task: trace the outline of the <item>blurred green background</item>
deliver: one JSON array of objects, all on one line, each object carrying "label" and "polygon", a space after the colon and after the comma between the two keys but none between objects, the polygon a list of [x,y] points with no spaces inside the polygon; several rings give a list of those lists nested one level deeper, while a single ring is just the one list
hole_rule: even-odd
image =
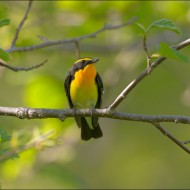
[{"label": "blurred green background", "polygon": [[[54,133],[47,140],[37,144],[32,148],[19,154],[19,158],[10,159],[0,163],[0,183],[2,188],[17,189],[15,188],[28,189],[40,188],[47,189],[72,188],[76,189],[121,188],[190,188],[190,156],[152,126],[145,123],[131,122],[100,118],[100,122],[104,135],[101,139],[84,142],[80,140],[80,131],[71,117],[62,122],[56,119],[32,120],[21,120],[10,117],[0,117],[0,128],[6,129],[13,138],[3,146],[15,148],[24,144],[28,145],[48,132]],[[121,24],[138,15],[138,21],[147,27],[155,20],[167,18],[173,21],[181,30],[180,36],[170,31],[154,29],[148,34],[148,46],[150,53],[154,53],[162,41],[174,45],[188,38],[190,33],[189,27],[190,21],[190,2],[176,1],[40,1],[34,1],[31,10],[18,39],[17,46],[24,46],[36,44],[43,42],[36,36],[43,36],[50,40],[66,39],[76,37],[94,32],[101,28],[105,23],[112,24]],[[13,72],[4,68],[0,68],[0,81],[1,91],[0,96],[1,106],[20,107],[53,108],[68,108],[63,86],[64,80],[67,72],[76,59],[76,51],[75,44],[66,44],[25,52],[17,52],[11,53],[10,66],[28,67],[48,59],[48,63],[41,68],[27,72]],[[146,68],[146,56],[142,46],[142,36],[135,24],[126,27],[104,32],[93,38],[86,39],[80,42],[81,57],[97,57],[101,59],[96,66],[104,82],[105,90],[103,102],[103,107],[108,106],[124,88],[124,87]],[[122,104],[118,107],[118,111],[133,113],[162,115],[166,114],[189,115],[190,105],[190,84],[189,80],[190,64],[182,63],[168,59],[140,84],[136,87]],[[0,18],[6,17],[11,19],[11,24],[0,29],[0,48],[9,49],[17,27],[25,12],[28,1],[0,1]],[[177,124],[165,124],[165,128],[181,140],[190,139],[190,133],[189,126]],[[186,55],[189,55],[189,46],[181,51]]]}]

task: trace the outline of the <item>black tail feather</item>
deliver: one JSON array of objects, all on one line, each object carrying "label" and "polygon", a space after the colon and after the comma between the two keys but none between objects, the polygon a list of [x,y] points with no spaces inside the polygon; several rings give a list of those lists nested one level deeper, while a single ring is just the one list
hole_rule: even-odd
[{"label": "black tail feather", "polygon": [[[103,134],[100,127],[98,123],[98,121],[94,122],[92,121],[93,129],[90,128],[85,118],[86,117],[75,117],[76,122],[79,128],[80,126],[81,130],[81,139],[85,141],[90,140],[92,138],[98,138],[103,136]],[[94,124],[96,123],[96,126],[93,125]],[[93,120],[95,118],[91,119]]]},{"label": "black tail feather", "polygon": [[94,138],[98,138],[103,136],[103,134],[99,125],[98,123],[98,126],[94,127],[94,129],[92,131],[92,137]]},{"label": "black tail feather", "polygon": [[81,139],[86,141],[90,139],[91,139],[92,135],[92,131],[89,126],[85,118],[83,117],[81,117]]},{"label": "black tail feather", "polygon": [[93,138],[98,138],[103,136],[103,134],[99,125],[98,121],[98,117],[93,117],[92,120],[92,124],[93,128],[92,133]]}]

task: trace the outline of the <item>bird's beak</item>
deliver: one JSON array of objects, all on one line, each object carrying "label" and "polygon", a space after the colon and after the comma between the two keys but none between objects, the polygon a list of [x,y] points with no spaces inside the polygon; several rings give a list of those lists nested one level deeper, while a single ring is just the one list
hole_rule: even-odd
[{"label": "bird's beak", "polygon": [[91,61],[94,63],[98,62],[99,60],[99,58],[95,58]]}]

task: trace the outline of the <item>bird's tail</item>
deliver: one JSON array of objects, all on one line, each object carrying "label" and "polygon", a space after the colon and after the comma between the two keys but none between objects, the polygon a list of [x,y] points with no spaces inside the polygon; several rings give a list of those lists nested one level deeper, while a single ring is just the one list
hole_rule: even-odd
[{"label": "bird's tail", "polygon": [[92,138],[98,138],[103,136],[103,134],[99,125],[98,121],[96,121],[96,126],[95,124],[94,126],[92,121],[93,128],[91,129],[88,123],[85,118],[86,117],[76,117],[75,119],[77,124],[81,129],[81,139],[85,141],[90,140]]}]

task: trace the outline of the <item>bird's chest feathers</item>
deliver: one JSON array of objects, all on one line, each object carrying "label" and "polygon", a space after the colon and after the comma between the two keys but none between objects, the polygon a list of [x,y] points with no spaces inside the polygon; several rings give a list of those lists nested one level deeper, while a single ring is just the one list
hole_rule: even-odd
[{"label": "bird's chest feathers", "polygon": [[77,107],[82,108],[89,108],[94,107],[97,101],[98,97],[98,92],[96,82],[95,83],[96,72],[95,68],[93,64],[89,64],[91,65],[87,65],[84,69],[79,70],[75,73],[74,80],[72,80],[70,88],[70,93],[73,104]]},{"label": "bird's chest feathers", "polygon": [[84,69],[78,70],[79,71],[75,73],[75,80],[76,78],[75,82],[76,86],[84,87],[88,87],[91,84],[95,82],[94,79],[95,81],[96,72],[95,68],[93,64],[89,64],[91,65],[87,65]]}]

